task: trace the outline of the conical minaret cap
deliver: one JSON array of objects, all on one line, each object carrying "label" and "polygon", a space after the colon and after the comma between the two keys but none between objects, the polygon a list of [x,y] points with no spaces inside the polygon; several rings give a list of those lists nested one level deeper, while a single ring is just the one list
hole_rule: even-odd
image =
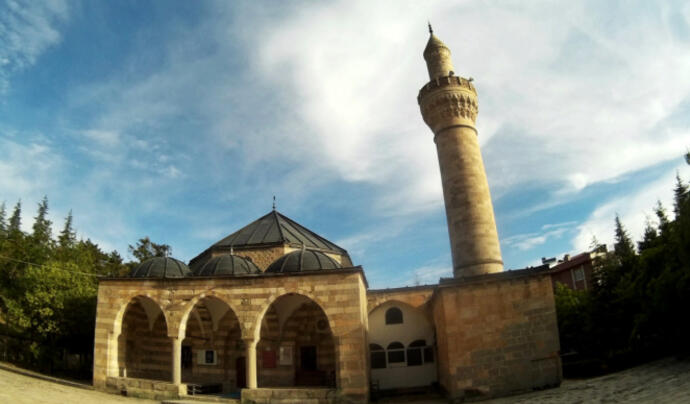
[{"label": "conical minaret cap", "polygon": [[450,53],[450,49],[435,35],[431,33],[428,41],[423,53],[424,58],[427,60],[435,53],[439,52],[439,49],[443,49]]},{"label": "conical minaret cap", "polygon": [[430,36],[423,53],[423,56],[426,62],[430,80],[434,80],[438,78],[454,75],[454,68],[452,62],[450,49],[430,30]]}]

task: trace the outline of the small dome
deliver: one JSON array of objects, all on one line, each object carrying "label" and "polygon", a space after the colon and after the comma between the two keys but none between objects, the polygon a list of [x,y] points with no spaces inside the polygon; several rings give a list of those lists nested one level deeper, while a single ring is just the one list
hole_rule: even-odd
[{"label": "small dome", "polygon": [[214,257],[197,267],[194,271],[194,275],[199,276],[241,275],[261,273],[260,269],[251,261],[245,258],[239,256],[226,254]]},{"label": "small dome", "polygon": [[274,261],[264,272],[269,273],[302,272],[309,271],[324,270],[341,268],[340,264],[332,258],[321,252],[310,250],[298,250],[287,254]]},{"label": "small dome", "polygon": [[168,257],[154,257],[143,262],[132,270],[129,276],[133,278],[181,278],[191,276],[191,271],[186,264],[176,259]]}]

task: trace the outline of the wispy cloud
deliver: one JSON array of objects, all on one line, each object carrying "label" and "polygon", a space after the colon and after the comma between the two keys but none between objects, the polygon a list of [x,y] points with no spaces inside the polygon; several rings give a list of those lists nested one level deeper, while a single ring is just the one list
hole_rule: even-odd
[{"label": "wispy cloud", "polygon": [[560,239],[566,234],[574,230],[576,226],[576,222],[572,221],[567,222],[542,225],[540,232],[536,232],[516,235],[505,238],[502,241],[505,245],[517,248],[522,251],[530,250],[537,246],[541,245],[552,239]]},{"label": "wispy cloud", "polygon": [[658,200],[666,208],[668,214],[672,216],[673,192],[675,181],[675,173],[686,168],[681,164],[666,173],[661,178],[622,197],[615,197],[603,203],[595,209],[585,222],[578,226],[578,231],[572,242],[575,251],[586,251],[591,245],[594,238],[600,243],[612,245],[614,241],[614,217],[619,214],[621,221],[635,241],[640,240],[648,218],[654,216],[654,209]]},{"label": "wispy cloud", "polygon": [[0,2],[0,96],[9,90],[11,76],[35,64],[40,55],[50,47],[60,42],[61,36],[57,27],[68,19],[69,13],[69,6],[65,1],[59,0],[44,2],[40,2],[16,0],[9,0]]}]

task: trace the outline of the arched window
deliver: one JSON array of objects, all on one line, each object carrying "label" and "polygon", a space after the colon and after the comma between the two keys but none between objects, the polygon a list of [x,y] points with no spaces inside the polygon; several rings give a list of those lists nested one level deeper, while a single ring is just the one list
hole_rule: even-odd
[{"label": "arched window", "polygon": [[405,348],[403,344],[399,342],[393,342],[388,345],[387,349],[388,357],[388,363],[392,364],[397,363],[405,363]]},{"label": "arched window", "polygon": [[416,340],[409,344],[407,351],[407,366],[421,366],[423,363],[423,350],[426,345],[425,340]]},{"label": "arched window", "polygon": [[399,308],[395,307],[391,307],[386,311],[385,316],[385,321],[386,325],[395,324],[402,324],[403,322],[403,314],[401,310]]},{"label": "arched window", "polygon": [[373,369],[379,369],[386,368],[386,354],[384,348],[377,344],[369,344],[370,349],[371,367]]}]

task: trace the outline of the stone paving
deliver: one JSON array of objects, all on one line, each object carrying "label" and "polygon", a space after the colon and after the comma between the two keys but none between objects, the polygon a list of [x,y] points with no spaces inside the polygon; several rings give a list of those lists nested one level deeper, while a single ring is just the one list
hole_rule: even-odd
[{"label": "stone paving", "polygon": [[[679,361],[672,359],[666,359],[624,371],[595,378],[579,380],[566,380],[559,388],[481,402],[486,404],[531,403],[547,404],[584,403],[652,403],[657,404],[670,403],[677,404],[690,403],[690,361]],[[0,403],[34,404],[90,403],[107,404],[154,404],[158,401],[136,399],[63,385],[18,374],[0,369]],[[448,402],[442,399],[402,398],[381,400],[382,403],[439,404]]]},{"label": "stone paving", "polygon": [[0,369],[0,403],[15,404],[90,404],[94,403],[103,404],[157,404],[157,401],[135,399],[61,384],[24,375]]},{"label": "stone paving", "polygon": [[[518,404],[535,403],[544,404],[599,403],[653,403],[657,404],[668,403],[679,404],[690,403],[690,360],[682,361],[671,359],[665,359],[634,368],[600,377],[580,380],[565,380],[559,388],[552,389],[480,402],[484,404]],[[380,401],[387,403],[426,404],[439,404],[448,402],[442,399],[411,399],[389,399]]]}]

